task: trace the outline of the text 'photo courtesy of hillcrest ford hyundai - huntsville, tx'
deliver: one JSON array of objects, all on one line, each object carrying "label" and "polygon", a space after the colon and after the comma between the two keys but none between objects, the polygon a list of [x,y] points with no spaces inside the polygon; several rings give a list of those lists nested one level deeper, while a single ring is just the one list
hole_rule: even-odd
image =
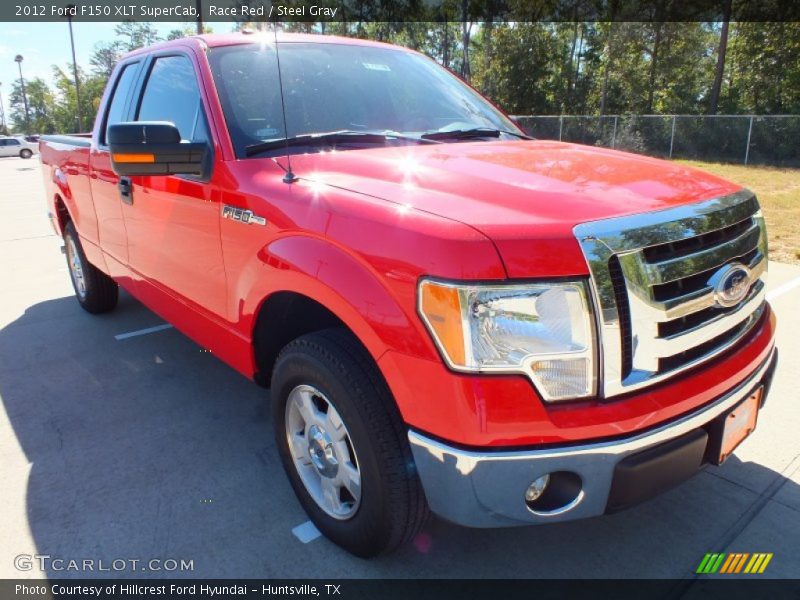
[{"label": "text 'photo courtesy of hillcrest ford hyundai - huntsville, tx'", "polygon": [[121,287],[227,364],[269,390],[277,450],[298,500],[322,534],[362,558],[390,552],[414,537],[430,512],[460,525],[483,528],[544,524],[609,514],[646,500],[691,477],[705,464],[720,465],[755,428],[776,366],[775,319],[765,296],[767,237],[759,201],[748,189],[684,165],[601,148],[530,139],[512,120],[460,79],[416,51],[371,41],[300,34],[268,35],[237,33],[203,35],[154,45],[125,55],[113,71],[91,134],[44,136],[40,150],[51,222],[62,239],[77,302],[92,314],[113,310]]}]

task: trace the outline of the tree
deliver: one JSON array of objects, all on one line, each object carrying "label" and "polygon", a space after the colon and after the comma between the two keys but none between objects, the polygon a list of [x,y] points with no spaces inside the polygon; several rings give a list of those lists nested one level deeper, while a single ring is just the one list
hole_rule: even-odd
[{"label": "tree", "polygon": [[[573,21],[531,21],[547,14],[553,3],[531,3],[524,0],[404,0],[392,1],[343,0],[348,20],[331,23],[283,23],[284,30],[364,37],[403,45],[422,52],[462,76],[506,110],[518,114],[632,114],[650,112],[658,114],[747,113],[800,113],[800,28],[791,23],[733,23],[669,22],[656,18],[671,0],[646,0],[651,22],[603,21],[580,22],[580,17],[593,0],[578,0],[566,7]],[[97,43],[86,71],[78,69],[82,95],[81,114],[95,114],[108,79],[122,53],[158,41],[158,32],[151,24],[126,22],[115,26],[116,40]],[[52,81],[26,80],[31,111],[31,132],[70,132],[75,130],[76,98],[68,66],[54,67]],[[7,105],[9,120],[18,131],[24,127],[24,109],[17,81],[11,87]],[[195,34],[188,24],[170,31],[168,40]],[[520,20],[506,23],[498,19],[513,13]],[[610,14],[619,6],[617,0],[608,0]],[[256,0],[235,0],[242,5]],[[618,142],[626,132],[617,131]],[[262,22],[250,26],[269,27]]]},{"label": "tree", "polygon": [[471,76],[470,59],[470,43],[473,24],[469,10],[469,0],[462,0],[461,7],[461,19],[462,37],[461,42],[462,54],[461,75],[466,81],[470,81]]},{"label": "tree", "polygon": [[[479,90],[484,90],[491,84],[494,93],[492,99],[509,112],[519,114],[545,114],[557,112],[553,83],[553,65],[550,60],[554,46],[552,32],[547,24],[537,23],[495,24],[492,30],[491,37],[493,49],[491,63],[486,61],[486,52],[475,53],[473,61],[473,82]],[[485,30],[483,27],[478,37],[480,47],[485,48]]]},{"label": "tree", "polygon": [[658,55],[661,43],[662,34],[664,27],[664,23],[660,22],[656,22],[651,26],[654,30],[652,47],[645,49],[649,56],[650,67],[649,68],[649,75],[648,96],[647,105],[644,112],[649,114],[653,112],[653,104],[655,92],[657,67],[658,67]]},{"label": "tree", "polygon": [[761,114],[791,114],[800,112],[800,65],[797,58],[800,54],[800,30],[795,23],[762,23],[749,22],[734,24],[728,51],[730,59],[728,95],[721,95],[720,102],[727,112],[739,112]]},{"label": "tree", "polygon": [[[53,84],[54,88],[53,103],[50,111],[56,132],[63,133],[77,131],[77,103],[74,82],[70,69],[53,66]],[[87,75],[80,67],[78,73],[81,89],[81,115],[95,115],[99,106],[106,83],[106,78],[98,74]],[[84,130],[89,130],[90,123],[86,122],[83,125]]]},{"label": "tree", "polygon": [[719,43],[717,47],[717,61],[714,79],[710,96],[708,113],[712,115],[716,114],[717,110],[724,72],[727,50],[727,45],[729,33],[729,25],[732,7],[732,0],[725,0],[723,20],[720,30]]},{"label": "tree", "polygon": [[607,103],[610,74],[613,67],[614,47],[613,43],[614,39],[614,29],[615,23],[612,21],[606,23],[605,32],[604,50],[602,53],[603,57],[603,73],[602,88],[600,96],[599,113],[601,116],[606,114],[606,109]]},{"label": "tree", "polygon": [[[108,79],[121,56],[125,53],[155,43],[161,39],[156,29],[149,23],[141,23],[126,21],[115,26],[114,30],[117,40],[97,43],[90,59],[93,74],[104,80]],[[167,39],[174,39],[188,35],[194,35],[194,29],[186,25],[184,28],[172,30]]]},{"label": "tree", "polygon": [[693,114],[702,114],[708,102],[709,86],[714,67],[713,51],[715,37],[711,28],[706,24],[695,22],[664,24],[661,57],[654,98],[653,111],[660,114],[688,113]]},{"label": "tree", "polygon": [[135,50],[139,48],[151,45],[161,40],[157,30],[150,23],[142,22],[124,21],[115,26],[114,30],[115,34],[119,38],[118,42],[122,51],[127,52]]},{"label": "tree", "polygon": [[117,42],[99,42],[94,46],[94,51],[90,59],[90,63],[95,75],[105,78],[106,80],[110,77],[112,72],[122,53],[121,45]]},{"label": "tree", "polygon": [[[196,26],[185,25],[183,27],[170,30],[165,39],[169,41],[192,36],[197,35],[197,31]],[[204,23],[202,32],[203,34],[213,33],[213,28]]]},{"label": "tree", "polygon": [[56,132],[56,127],[52,113],[55,97],[43,79],[36,77],[31,79],[26,79],[26,92],[30,117],[29,127],[26,129],[25,111],[21,87],[18,80],[13,83],[9,99],[11,121],[13,125],[12,129],[16,131],[25,131],[29,133],[43,133],[47,134]]}]

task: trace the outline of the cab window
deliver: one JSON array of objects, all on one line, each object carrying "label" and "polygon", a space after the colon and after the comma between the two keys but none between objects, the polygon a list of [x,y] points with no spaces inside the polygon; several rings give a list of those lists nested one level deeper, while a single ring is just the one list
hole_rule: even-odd
[{"label": "cab window", "polygon": [[198,142],[208,141],[209,137],[198,84],[192,63],[187,56],[179,55],[158,57],[154,60],[144,89],[136,119],[138,121],[171,121],[178,129],[183,140]]},{"label": "cab window", "polygon": [[101,141],[104,145],[106,142],[107,131],[109,126],[125,120],[124,112],[130,91],[135,82],[136,70],[138,63],[131,63],[124,66],[117,79],[112,98],[110,102],[106,118],[106,123]]}]

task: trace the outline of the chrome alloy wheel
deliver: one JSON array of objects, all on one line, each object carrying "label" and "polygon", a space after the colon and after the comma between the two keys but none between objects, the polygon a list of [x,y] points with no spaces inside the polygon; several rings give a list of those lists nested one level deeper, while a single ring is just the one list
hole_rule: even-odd
[{"label": "chrome alloy wheel", "polygon": [[361,497],[361,478],[358,462],[349,432],[336,409],[324,394],[312,386],[300,384],[290,392],[286,405],[285,416],[285,428],[290,453],[296,470],[307,491],[320,508],[333,518],[344,520],[351,518],[358,509]]},{"label": "chrome alloy wheel", "polygon": [[85,299],[87,291],[86,284],[82,262],[74,240],[69,236],[67,236],[66,245],[66,251],[68,266],[75,290],[81,299]]}]

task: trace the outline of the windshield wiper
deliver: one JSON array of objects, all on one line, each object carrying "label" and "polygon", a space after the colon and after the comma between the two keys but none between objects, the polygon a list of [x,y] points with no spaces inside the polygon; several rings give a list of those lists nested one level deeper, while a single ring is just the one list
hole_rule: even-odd
[{"label": "windshield wiper", "polygon": [[436,143],[435,140],[423,139],[390,131],[380,132],[370,131],[340,130],[331,132],[306,134],[285,138],[267,140],[244,147],[246,156],[250,156],[275,149],[300,146],[333,146],[343,143],[372,144],[384,144],[390,139],[398,139],[412,141],[418,143]]},{"label": "windshield wiper", "polygon": [[387,136],[387,138],[404,140],[411,141],[418,143],[430,144],[435,143],[441,143],[433,139],[429,139],[424,137],[418,137],[404,134],[391,130],[386,130],[380,133]]},{"label": "windshield wiper", "polygon": [[453,140],[486,137],[500,137],[501,133],[524,139],[534,139],[526,135],[510,131],[500,130],[490,128],[476,127],[478,128],[453,130],[447,131],[438,131],[425,133],[420,136],[422,139],[433,140]]},{"label": "windshield wiper", "polygon": [[384,134],[343,130],[334,132],[306,134],[285,138],[272,139],[246,146],[244,153],[248,156],[275,149],[299,146],[320,146],[335,145],[339,143],[385,144],[387,138]]}]

